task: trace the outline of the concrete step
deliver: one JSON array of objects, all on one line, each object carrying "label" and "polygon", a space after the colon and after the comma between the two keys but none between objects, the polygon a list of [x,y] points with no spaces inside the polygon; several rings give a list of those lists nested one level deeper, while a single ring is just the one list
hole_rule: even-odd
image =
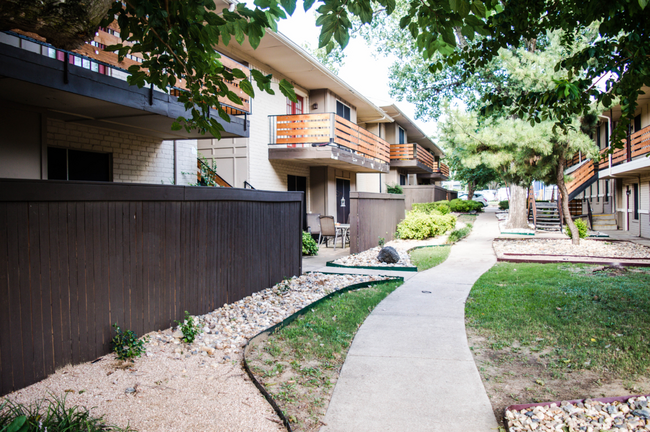
[{"label": "concrete step", "polygon": [[598,224],[594,223],[593,230],[599,231],[608,230],[617,230],[618,228],[616,224]]}]

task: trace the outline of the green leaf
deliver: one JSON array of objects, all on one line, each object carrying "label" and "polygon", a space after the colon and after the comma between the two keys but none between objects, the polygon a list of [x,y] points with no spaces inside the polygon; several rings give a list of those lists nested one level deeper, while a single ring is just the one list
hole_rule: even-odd
[{"label": "green leaf", "polygon": [[[27,417],[23,415],[18,417],[14,419],[12,423],[7,427],[6,432],[17,432],[21,431],[27,420]],[[27,430],[26,427],[25,430]]]},{"label": "green leaf", "polygon": [[639,4],[641,8],[641,9],[645,9],[647,5],[649,0],[638,0]]},{"label": "green leaf", "polygon": [[303,5],[304,11],[306,12],[311,8],[315,1],[316,0],[304,0]]},{"label": "green leaf", "polygon": [[296,8],[296,0],[281,0],[281,2],[282,6],[289,15],[293,15],[294,12]]},{"label": "green leaf", "polygon": [[172,123],[171,127],[172,131],[178,131],[182,129],[182,127],[178,119]]},{"label": "green leaf", "polygon": [[293,85],[285,79],[282,79],[279,84],[279,87],[283,95],[287,97],[291,100],[295,102],[297,101],[297,99]]},{"label": "green leaf", "polygon": [[241,70],[237,68],[236,68],[232,70],[232,73],[235,78],[244,79],[248,78],[247,77],[245,73]]},{"label": "green leaf", "polygon": [[458,5],[458,12],[461,16],[463,18],[467,17],[469,14],[471,7],[469,1],[465,0],[457,0],[459,4]]},{"label": "green leaf", "polygon": [[229,123],[230,123],[231,120],[229,115],[221,107],[220,105],[217,110],[218,113],[221,118],[225,121]]},{"label": "green leaf", "polygon": [[235,93],[231,91],[230,90],[227,94],[227,98],[234,103],[238,105],[241,105],[242,103],[241,99]]},{"label": "green leaf", "polygon": [[251,83],[247,80],[242,80],[239,84],[239,88],[250,97],[254,97],[254,89]]},{"label": "green leaf", "polygon": [[485,5],[481,2],[477,0],[475,0],[472,4],[472,10],[475,14],[480,16],[482,18],[486,17],[487,10],[486,9]]},{"label": "green leaf", "polygon": [[347,45],[349,41],[349,34],[347,29],[342,27],[341,27],[336,30],[336,31],[334,35],[335,39],[339,44],[341,48],[345,48]]}]

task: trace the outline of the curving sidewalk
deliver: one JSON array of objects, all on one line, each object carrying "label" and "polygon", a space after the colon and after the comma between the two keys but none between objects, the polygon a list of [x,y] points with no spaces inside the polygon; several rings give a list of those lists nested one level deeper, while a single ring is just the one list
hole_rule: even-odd
[{"label": "curving sidewalk", "polygon": [[493,213],[485,213],[478,217],[472,234],[452,248],[449,258],[442,264],[412,277],[377,306],[361,327],[352,344],[334,391],[321,432],[439,431],[450,432],[483,432],[499,430],[496,420],[467,343],[464,321],[464,304],[474,282],[497,262],[490,243],[499,233],[497,221]]}]

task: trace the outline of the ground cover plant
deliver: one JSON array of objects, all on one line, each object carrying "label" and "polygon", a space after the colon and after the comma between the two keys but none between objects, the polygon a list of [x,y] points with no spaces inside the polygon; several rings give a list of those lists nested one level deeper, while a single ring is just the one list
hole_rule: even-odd
[{"label": "ground cover plant", "polygon": [[294,431],[317,431],[320,427],[335,384],[351,343],[359,327],[375,306],[403,282],[394,281],[336,295],[314,307],[311,311],[252,347],[247,357],[247,363],[258,380],[274,398],[289,420]]},{"label": "ground cover plant", "polygon": [[648,287],[650,283],[649,269],[594,266],[575,264],[543,264],[499,263],[481,277],[473,287],[466,305],[466,320],[469,342],[496,414],[500,421],[505,407],[512,404],[637,394],[650,391],[650,347],[646,330],[650,324]]},{"label": "ground cover plant", "polygon": [[140,357],[147,351],[144,345],[147,340],[146,338],[138,338],[137,334],[131,330],[123,330],[116,324],[113,325],[116,333],[112,340],[113,351],[119,360],[129,360],[133,361],[136,357]]},{"label": "ground cover plant", "polygon": [[468,223],[465,227],[452,231],[449,235],[448,240],[447,238],[447,243],[452,244],[457,242],[468,236],[474,226],[470,223]]},{"label": "ground cover plant", "polygon": [[418,271],[423,271],[429,269],[438,265],[445,261],[448,257],[452,246],[438,246],[436,247],[426,247],[414,249],[410,251],[410,258],[412,263],[417,267]]},{"label": "ground cover plant", "polygon": [[454,199],[449,202],[450,208],[452,212],[462,213],[474,211],[479,212],[483,211],[483,206],[480,202],[469,200]]},{"label": "ground cover plant", "polygon": [[32,405],[20,404],[7,399],[0,403],[0,432],[62,432],[66,431],[83,432],[135,431],[128,426],[124,429],[105,424],[102,417],[93,417],[86,408],[74,406],[66,406],[65,398],[61,399],[54,397],[36,402]]},{"label": "ground cover plant", "polygon": [[[586,238],[588,233],[588,227],[585,221],[581,219],[577,219],[573,221],[575,225],[578,230],[579,236],[582,239]],[[570,237],[572,237],[571,230],[569,226],[567,226],[569,225],[565,226],[566,234]]]}]

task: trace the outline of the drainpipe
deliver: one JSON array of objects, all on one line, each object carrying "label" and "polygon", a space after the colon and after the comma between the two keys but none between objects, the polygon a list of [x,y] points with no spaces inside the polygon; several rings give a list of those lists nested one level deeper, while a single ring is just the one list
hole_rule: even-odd
[{"label": "drainpipe", "polygon": [[[611,117],[609,117],[602,115],[597,116],[600,118],[607,119],[608,124],[608,128],[607,132],[609,136],[608,139],[608,147],[611,148]],[[609,167],[608,172],[608,176],[611,176],[612,156],[611,154],[612,153],[608,154],[608,165]]]}]

